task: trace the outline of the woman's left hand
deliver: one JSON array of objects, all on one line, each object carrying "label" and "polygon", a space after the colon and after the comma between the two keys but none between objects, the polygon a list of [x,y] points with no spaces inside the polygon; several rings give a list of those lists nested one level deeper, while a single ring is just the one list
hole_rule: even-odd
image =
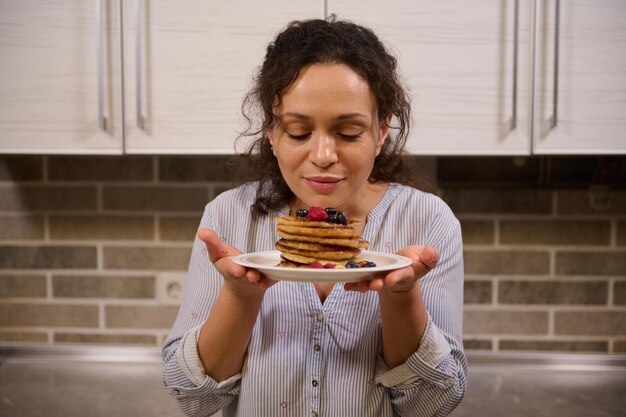
[{"label": "woman's left hand", "polygon": [[397,255],[402,255],[409,258],[413,261],[411,265],[401,269],[391,271],[387,273],[377,276],[370,280],[347,283],[344,286],[345,290],[364,292],[370,290],[376,291],[385,290],[395,292],[405,292],[411,290],[422,276],[426,275],[431,269],[435,267],[439,259],[439,255],[434,248],[426,246],[409,246],[398,251]]}]

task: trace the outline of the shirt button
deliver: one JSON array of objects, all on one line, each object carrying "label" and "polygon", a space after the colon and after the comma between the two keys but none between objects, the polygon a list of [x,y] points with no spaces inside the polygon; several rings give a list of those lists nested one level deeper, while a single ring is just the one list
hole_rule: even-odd
[{"label": "shirt button", "polygon": [[447,378],[442,382],[444,382],[444,386],[449,387],[453,385],[454,383],[453,379],[451,378]]},{"label": "shirt button", "polygon": [[317,320],[319,321],[323,321],[324,317],[324,314],[322,313],[318,313],[317,316]]},{"label": "shirt button", "polygon": [[318,387],[319,384],[317,380],[313,380],[312,382],[312,386],[314,387]]},{"label": "shirt button", "polygon": [[319,352],[321,350],[321,346],[319,344],[315,344],[314,346],[314,350]]}]

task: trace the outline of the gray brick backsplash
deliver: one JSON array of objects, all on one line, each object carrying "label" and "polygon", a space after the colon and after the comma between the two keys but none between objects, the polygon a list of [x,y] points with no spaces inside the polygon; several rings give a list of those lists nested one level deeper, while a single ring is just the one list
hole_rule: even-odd
[{"label": "gray brick backsplash", "polygon": [[23,215],[0,215],[0,240],[25,240],[44,239],[44,217],[40,215]]},{"label": "gray brick backsplash", "polygon": [[155,294],[155,276],[111,276],[97,275],[93,276],[85,275],[60,275],[52,277],[52,288],[54,297],[63,298],[154,298]]},{"label": "gray brick backsplash", "polygon": [[442,194],[443,199],[447,202],[455,213],[460,214],[489,214],[502,213],[509,214],[513,213],[538,214],[549,214],[552,210],[552,193],[546,190],[512,189],[467,189],[445,189]]},{"label": "gray brick backsplash", "polygon": [[577,214],[612,215],[622,215],[626,214],[626,190],[595,189],[591,188],[590,190],[575,190],[559,191],[557,197],[558,213],[566,215]]},{"label": "gray brick backsplash", "polygon": [[187,269],[191,252],[191,246],[187,247],[144,247],[126,246],[122,247],[114,246],[108,246],[103,248],[103,254],[104,268],[109,269],[156,270],[170,271],[175,270],[183,271]]},{"label": "gray brick backsplash", "polygon": [[[176,317],[178,305],[164,298],[164,277],[169,274],[184,276],[203,209],[212,198],[236,184],[226,156],[54,156],[0,156],[0,343],[37,344],[160,345]],[[549,161],[542,157],[512,158],[428,158],[427,170],[437,194],[447,201],[461,222],[464,247],[464,343],[467,350],[626,353],[626,177],[622,171],[610,188],[590,184],[596,164],[594,157]]]},{"label": "gray brick backsplash", "polygon": [[464,245],[473,244],[493,244],[495,239],[495,223],[490,220],[477,220],[461,219],[462,235]]},{"label": "gray brick backsplash", "polygon": [[206,182],[213,181],[218,182],[231,181],[233,178],[233,173],[227,162],[228,157],[220,156],[200,156],[196,157],[184,156],[165,156],[160,158],[159,163],[159,180],[165,182],[173,181],[200,182]]},{"label": "gray brick backsplash", "polygon": [[83,344],[101,344],[124,345],[153,345],[157,343],[156,336],[152,335],[117,334],[102,334],[80,333],[65,333],[62,332],[53,334],[53,341],[56,343]]},{"label": "gray brick backsplash", "polygon": [[110,240],[114,239],[129,240],[154,240],[154,221],[153,216],[132,216],[110,215],[52,215],[49,220],[50,238],[54,240],[58,239],[101,240]]},{"label": "gray brick backsplash", "polygon": [[47,292],[46,277],[43,275],[6,275],[0,273],[0,297],[12,298],[13,297],[46,297]]},{"label": "gray brick backsplash", "polygon": [[590,282],[540,281],[500,281],[498,288],[498,302],[502,304],[543,304],[556,305],[571,304],[594,305],[606,305],[608,301],[608,283],[592,281]]},{"label": "gray brick backsplash", "polygon": [[96,186],[73,185],[21,185],[17,186],[11,185],[0,185],[0,211],[20,211],[24,212],[33,211],[84,211],[97,209],[97,201]]},{"label": "gray brick backsplash", "polygon": [[491,281],[480,281],[466,280],[464,286],[464,304],[483,304],[492,302],[492,285]]},{"label": "gray brick backsplash", "polygon": [[48,245],[44,246],[16,246],[2,245],[0,248],[0,268],[17,269],[88,269],[97,267],[97,257],[96,248],[91,246],[74,246],[58,245],[52,246]]},{"label": "gray brick backsplash", "polygon": [[616,305],[626,305],[626,281],[616,281],[614,284],[613,299],[613,303]]},{"label": "gray brick backsplash", "polygon": [[585,352],[604,353],[608,352],[608,341],[569,341],[555,340],[551,341],[543,340],[500,340],[499,345],[499,350],[544,351],[557,351],[580,352]]},{"label": "gray brick backsplash", "polygon": [[549,273],[550,258],[549,253],[545,251],[505,250],[466,250],[464,254],[465,270],[466,274],[480,274],[499,275],[503,274],[518,275],[541,275]]},{"label": "gray brick backsplash", "polygon": [[617,224],[617,233],[616,242],[618,246],[626,246],[626,221],[618,221]]},{"label": "gray brick backsplash", "polygon": [[18,327],[29,326],[89,327],[98,327],[98,305],[70,304],[30,303],[6,303],[0,305],[0,326]]},{"label": "gray brick backsplash", "polygon": [[159,221],[160,231],[160,236],[162,240],[192,242],[196,235],[200,222],[200,215],[196,216],[188,217],[161,217]]},{"label": "gray brick backsplash", "polygon": [[556,253],[556,273],[563,275],[583,275],[616,276],[626,277],[626,251],[620,251],[605,252],[589,251],[562,251]]},{"label": "gray brick backsplash", "polygon": [[53,156],[48,159],[48,175],[50,180],[55,181],[150,181],[154,178],[153,158],[141,156],[112,156],[108,157],[94,156]]},{"label": "gray brick backsplash", "polygon": [[175,306],[127,306],[107,306],[105,310],[105,319],[107,328],[151,328],[158,329],[169,328],[173,323],[179,308]]},{"label": "gray brick backsplash", "polygon": [[530,244],[549,245],[580,245],[584,246],[597,245],[608,245],[610,242],[610,222],[604,221],[562,220],[502,220],[500,223],[500,242],[506,244],[517,244],[526,245]]},{"label": "gray brick backsplash", "polygon": [[0,181],[41,181],[43,178],[43,157],[37,156],[0,156]]},{"label": "gray brick backsplash", "polygon": [[118,211],[122,210],[137,211],[183,211],[202,212],[209,199],[208,187],[152,186],[105,186],[103,192],[103,206],[105,210]]},{"label": "gray brick backsplash", "polygon": [[0,342],[8,342],[29,343],[33,343],[40,344],[48,342],[48,337],[47,333],[43,332],[14,331],[0,331]]},{"label": "gray brick backsplash", "polygon": [[555,314],[555,333],[562,335],[606,335],[623,336],[626,332],[626,311],[557,311]]},{"label": "gray brick backsplash", "polygon": [[547,334],[548,328],[548,313],[543,311],[509,311],[501,309],[495,310],[475,310],[466,310],[464,314],[464,333],[475,334]]}]

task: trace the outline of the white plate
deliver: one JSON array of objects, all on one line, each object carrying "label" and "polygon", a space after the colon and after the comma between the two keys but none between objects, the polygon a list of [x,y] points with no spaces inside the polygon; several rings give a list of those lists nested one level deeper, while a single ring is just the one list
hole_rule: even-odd
[{"label": "white plate", "polygon": [[240,255],[233,258],[233,262],[245,267],[256,269],[267,277],[276,280],[281,280],[307,282],[352,282],[366,280],[380,273],[402,268],[411,265],[412,261],[408,258],[399,255],[379,252],[362,251],[360,257],[373,262],[378,266],[366,268],[327,269],[317,268],[288,268],[275,266],[280,262],[280,251],[272,251],[258,252]]}]

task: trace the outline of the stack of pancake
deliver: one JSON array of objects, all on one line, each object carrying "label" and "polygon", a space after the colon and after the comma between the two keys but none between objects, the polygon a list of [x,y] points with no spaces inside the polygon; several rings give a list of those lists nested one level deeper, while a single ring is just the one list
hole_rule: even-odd
[{"label": "stack of pancake", "polygon": [[307,267],[315,262],[327,267],[344,267],[348,261],[360,261],[358,257],[362,249],[368,249],[369,243],[361,238],[351,225],[336,224],[323,221],[312,221],[305,218],[290,216],[275,217],[277,225],[276,229],[280,239],[275,246],[277,250],[281,251],[281,262],[278,266],[287,267]]}]

